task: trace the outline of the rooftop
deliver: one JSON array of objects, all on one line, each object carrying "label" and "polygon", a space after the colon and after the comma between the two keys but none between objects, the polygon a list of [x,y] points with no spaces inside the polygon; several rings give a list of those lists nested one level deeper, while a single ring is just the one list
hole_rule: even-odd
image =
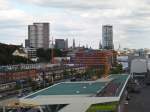
[{"label": "rooftop", "polygon": [[41,95],[95,95],[103,89],[107,84],[107,82],[62,82],[64,83],[60,83],[53,86],[51,86],[47,88],[32,95],[26,98],[31,98]]},{"label": "rooftop", "polygon": [[[73,82],[64,82],[56,84],[47,88],[43,89],[25,97],[20,99],[21,102],[26,104],[39,105],[48,105],[53,106],[54,104],[57,105],[67,105],[58,112],[84,112],[93,104],[100,104],[105,103],[116,102],[120,101],[120,99],[124,91],[129,78],[130,78],[130,75],[124,74],[120,74],[118,75],[111,75],[106,78],[104,78],[94,81]],[[100,95],[104,93],[106,95]],[[109,94],[112,93],[111,95]]]}]

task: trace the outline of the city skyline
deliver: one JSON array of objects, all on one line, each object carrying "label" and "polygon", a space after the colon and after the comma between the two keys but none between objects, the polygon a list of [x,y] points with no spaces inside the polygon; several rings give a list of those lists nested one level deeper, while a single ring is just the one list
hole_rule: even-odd
[{"label": "city skyline", "polygon": [[27,26],[35,22],[49,22],[51,25],[51,35],[55,38],[61,38],[63,39],[68,38],[69,42],[69,46],[72,45],[72,39],[75,38],[77,44],[81,42],[83,46],[87,44],[94,48],[98,48],[100,39],[102,42],[102,25],[106,25],[109,24],[113,26],[114,32],[114,45],[116,49],[121,45],[121,47],[140,48],[150,48],[150,46],[148,42],[150,38],[149,36],[150,26],[149,21],[150,17],[149,14],[149,10],[150,2],[147,0],[131,0],[133,1],[128,0],[124,1],[118,0],[111,0],[107,1],[103,0],[99,1],[100,0],[78,0],[71,3],[67,0],[57,0],[53,1],[45,0],[39,1],[41,0],[13,0],[13,2],[10,0],[0,0],[0,15],[1,13],[0,26],[1,30],[0,33],[1,37],[0,38],[0,42],[14,44],[19,44],[24,43],[25,38],[27,38]]}]

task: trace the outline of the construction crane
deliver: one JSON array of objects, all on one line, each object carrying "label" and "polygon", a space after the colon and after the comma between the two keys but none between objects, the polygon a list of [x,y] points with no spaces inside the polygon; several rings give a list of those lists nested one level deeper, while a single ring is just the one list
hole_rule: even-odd
[{"label": "construction crane", "polygon": [[51,63],[54,64],[54,47],[53,40],[53,36],[52,38],[52,42],[51,55]]}]

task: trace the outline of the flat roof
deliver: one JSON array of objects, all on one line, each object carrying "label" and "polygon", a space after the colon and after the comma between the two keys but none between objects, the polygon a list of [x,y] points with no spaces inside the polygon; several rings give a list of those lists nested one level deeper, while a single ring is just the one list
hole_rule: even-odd
[{"label": "flat roof", "polygon": [[109,82],[94,82],[90,81],[92,82],[65,82],[57,84],[53,86],[51,86],[47,88],[35,93],[30,96],[26,97],[29,98],[33,98],[37,96],[46,95],[95,95],[101,91],[107,84]]},{"label": "flat roof", "polygon": [[114,79],[115,82],[119,82],[124,83],[128,77],[130,75],[123,75],[113,74],[109,76],[109,78]]},{"label": "flat roof", "polygon": [[[25,97],[26,99],[31,98],[29,99],[34,98],[38,96],[55,96],[53,95],[58,96],[72,96],[72,95],[76,96],[83,95],[92,96],[96,95],[95,96],[99,93],[112,81],[119,84],[119,85],[123,85],[125,82],[128,76],[129,75],[111,75],[107,78],[106,79],[108,80],[102,81],[104,80],[90,81],[74,82],[64,82],[56,84],[47,88],[43,89]],[[120,91],[119,90],[117,95],[119,95]],[[122,86],[120,89],[121,90]]]},{"label": "flat roof", "polygon": [[[115,102],[119,101],[125,89],[127,83],[130,77],[130,75],[126,74],[119,74],[115,75],[111,75],[106,78],[102,78],[98,80],[94,81],[75,82],[64,82],[56,84],[47,88],[43,89],[25,97],[20,99],[20,103],[21,102],[25,104],[40,105],[56,105],[67,104],[67,106],[66,106],[59,111],[60,112],[84,112],[93,104],[107,103],[111,102]],[[99,93],[103,91],[111,82],[115,82],[115,84],[119,85],[115,95],[110,97],[104,96],[105,97],[97,96],[97,93]]]}]

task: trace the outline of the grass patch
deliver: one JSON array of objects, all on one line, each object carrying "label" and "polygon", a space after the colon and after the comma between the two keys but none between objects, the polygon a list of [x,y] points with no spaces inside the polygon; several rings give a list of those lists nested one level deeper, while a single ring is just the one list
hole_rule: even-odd
[{"label": "grass patch", "polygon": [[86,112],[91,112],[104,111],[113,111],[111,112],[115,111],[118,103],[116,102],[112,102],[114,103],[102,104],[96,104],[91,106]]}]

